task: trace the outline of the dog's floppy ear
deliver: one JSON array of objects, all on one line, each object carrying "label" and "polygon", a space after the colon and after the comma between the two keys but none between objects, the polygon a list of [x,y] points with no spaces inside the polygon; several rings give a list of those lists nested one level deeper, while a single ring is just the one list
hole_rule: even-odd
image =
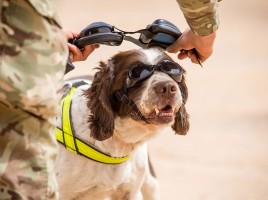
[{"label": "dog's floppy ear", "polygon": [[113,68],[112,63],[106,64],[104,62],[100,62],[100,66],[97,68],[98,70],[95,75],[90,89],[84,94],[89,97],[87,105],[91,112],[91,114],[88,119],[89,125],[91,132],[91,136],[96,139],[101,141],[109,138],[112,136],[114,129],[114,113],[112,109],[111,100],[111,90],[113,78]]},{"label": "dog's floppy ear", "polygon": [[190,126],[189,121],[189,116],[186,110],[185,105],[188,98],[188,90],[185,81],[185,77],[183,74],[182,80],[179,84],[179,88],[180,88],[183,100],[183,103],[178,112],[176,113],[174,125],[173,123],[172,127],[176,134],[182,135],[186,135],[188,131]]}]

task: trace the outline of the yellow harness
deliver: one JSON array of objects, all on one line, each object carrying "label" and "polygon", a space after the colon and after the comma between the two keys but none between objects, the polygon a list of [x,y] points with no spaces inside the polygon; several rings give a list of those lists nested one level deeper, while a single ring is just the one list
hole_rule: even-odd
[{"label": "yellow harness", "polygon": [[69,91],[63,98],[61,101],[62,113],[62,129],[61,129],[57,127],[55,133],[55,134],[57,141],[64,145],[68,150],[76,154],[78,154],[86,157],[95,161],[107,164],[119,164],[124,162],[128,160],[130,156],[121,157],[123,158],[118,158],[112,157],[101,152],[95,149],[85,142],[80,139],[76,137],[72,130],[72,124],[70,119],[71,113],[71,106],[72,98],[77,88],[73,85],[72,87]]}]

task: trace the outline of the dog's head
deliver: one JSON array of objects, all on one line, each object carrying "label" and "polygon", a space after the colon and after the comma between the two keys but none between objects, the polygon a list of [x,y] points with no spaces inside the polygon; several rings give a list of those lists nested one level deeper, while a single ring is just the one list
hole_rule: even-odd
[{"label": "dog's head", "polygon": [[[116,117],[125,118],[129,118],[149,126],[152,125],[161,127],[171,125],[176,134],[185,135],[189,129],[188,115],[186,111],[185,106],[188,96],[188,91],[185,82],[185,71],[166,54],[158,49],[150,49],[148,50],[132,50],[118,53],[110,59],[107,63],[101,62],[94,77],[91,88],[84,94],[88,96],[88,107],[92,112],[89,117],[89,121],[91,132],[91,136],[98,140],[105,140],[112,136],[114,130]],[[132,103],[125,103],[116,98],[118,91],[125,91],[125,94]],[[133,102],[141,114],[139,115],[133,108]],[[178,67],[180,75],[173,76],[173,72],[178,73]],[[172,65],[171,69],[168,65]]]}]

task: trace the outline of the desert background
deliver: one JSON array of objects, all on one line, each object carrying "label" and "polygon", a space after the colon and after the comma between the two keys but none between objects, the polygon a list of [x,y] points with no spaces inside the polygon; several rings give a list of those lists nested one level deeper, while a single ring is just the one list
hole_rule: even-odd
[{"label": "desert background", "polygon": [[[268,200],[268,38],[268,0],[239,0],[231,1],[224,0],[219,3],[220,26],[215,44],[213,56],[204,63],[203,69],[187,60],[180,61],[176,58],[176,54],[169,54],[187,70],[187,81],[189,92],[189,99],[187,103],[187,109],[190,116],[191,129],[186,136],[177,136],[169,129],[164,130],[160,135],[149,143],[150,156],[159,180],[161,188],[161,199],[166,200]],[[145,27],[156,19],[163,18],[173,23],[183,31],[188,27],[178,5],[175,0],[138,0],[134,1],[124,0],[77,0],[73,1],[57,0],[58,11],[64,28],[79,31],[92,22],[103,21],[127,31],[134,31]],[[86,61],[75,63],[76,69],[66,76],[66,78],[95,73],[93,68],[97,66],[100,60],[105,61],[118,52],[140,47],[126,41],[121,46],[117,47],[100,46]]]}]

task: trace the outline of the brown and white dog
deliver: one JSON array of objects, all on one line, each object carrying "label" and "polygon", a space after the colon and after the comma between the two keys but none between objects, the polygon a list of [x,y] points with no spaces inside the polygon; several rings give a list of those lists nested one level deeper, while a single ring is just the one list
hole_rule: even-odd
[{"label": "brown and white dog", "polygon": [[[83,85],[77,89],[72,99],[72,126],[77,136],[91,145],[96,149],[112,157],[118,157],[131,156],[128,160],[120,164],[105,164],[94,161],[70,152],[60,145],[60,153],[57,159],[56,170],[57,168],[57,177],[60,189],[60,199],[67,200],[102,200],[106,199],[119,200],[153,200],[160,199],[158,184],[157,180],[151,174],[149,167],[147,148],[146,141],[153,137],[164,127],[171,126],[176,134],[185,135],[189,128],[188,115],[185,108],[185,104],[188,96],[187,88],[185,82],[185,71],[181,68],[181,79],[178,83],[172,76],[160,70],[154,70],[153,74],[139,83],[127,89],[127,96],[136,106],[142,115],[140,115],[132,108],[133,104],[127,104],[115,98],[115,93],[131,82],[128,74],[133,65],[140,64],[155,66],[163,61],[169,61],[174,62],[169,56],[162,51],[156,48],[152,48],[147,50],[132,50],[118,53],[110,59],[107,63],[101,62],[98,68],[91,85]],[[57,126],[62,127],[60,116],[57,120]]]}]

